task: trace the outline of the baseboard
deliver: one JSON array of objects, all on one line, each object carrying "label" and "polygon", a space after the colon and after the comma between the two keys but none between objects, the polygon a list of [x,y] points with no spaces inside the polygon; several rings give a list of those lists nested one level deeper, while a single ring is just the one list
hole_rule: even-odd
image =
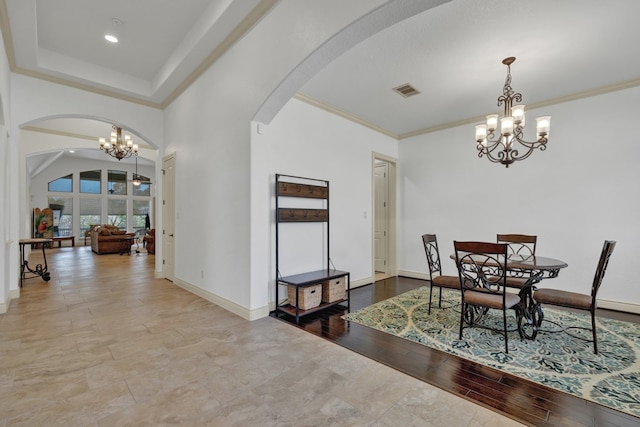
[{"label": "baseboard", "polygon": [[224,309],[245,319],[251,321],[266,317],[269,315],[269,307],[267,306],[251,310],[244,307],[234,302],[228,300],[201,288],[176,278],[174,284],[210,302],[219,306]]},{"label": "baseboard", "polygon": [[410,271],[400,270],[397,272],[398,276],[423,280],[429,280],[429,275],[426,273],[421,273]]},{"label": "baseboard", "polygon": [[14,289],[9,291],[9,300],[0,304],[0,314],[4,314],[7,312],[11,302],[11,300],[15,299],[20,297],[20,289]]},{"label": "baseboard", "polygon": [[350,282],[350,289],[352,289],[371,284],[375,281],[374,280],[371,276],[370,278],[361,279],[353,281]]},{"label": "baseboard", "polygon": [[599,308],[611,310],[636,314],[640,314],[640,305],[616,301],[602,300],[598,298],[598,303],[597,307]]},{"label": "baseboard", "polygon": [[[636,314],[640,314],[640,305],[631,303],[598,299],[598,308],[606,309]],[[411,278],[429,280],[428,274],[417,273],[410,271],[398,271],[398,276],[408,277]]]}]

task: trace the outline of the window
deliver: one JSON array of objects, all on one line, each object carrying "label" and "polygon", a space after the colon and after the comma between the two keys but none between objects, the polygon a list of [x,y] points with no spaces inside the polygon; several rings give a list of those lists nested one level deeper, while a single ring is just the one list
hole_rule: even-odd
[{"label": "window", "polygon": [[133,191],[132,189],[132,194],[135,196],[150,196],[150,183],[149,185],[150,180],[149,178],[141,175],[137,175],[140,180],[142,181],[140,185],[136,186],[137,185],[132,185]]},{"label": "window", "polygon": [[127,199],[108,199],[108,223],[116,226],[120,229],[127,229]]},{"label": "window", "polygon": [[127,171],[108,170],[108,193],[112,195],[127,195]]},{"label": "window", "polygon": [[80,192],[83,193],[101,194],[101,170],[94,170],[92,171],[86,171],[80,172]]},{"label": "window", "polygon": [[73,235],[73,197],[63,197],[49,196],[48,201],[49,207],[54,211],[54,236],[69,236]]},{"label": "window", "polygon": [[101,224],[101,210],[102,198],[90,198],[80,198],[79,203],[80,207],[79,211],[80,219],[80,231],[81,235],[84,235],[86,231],[90,229],[93,225],[97,225]]},{"label": "window", "polygon": [[48,183],[48,192],[72,192],[73,185],[73,174],[69,174],[69,175],[61,177],[55,180]]},{"label": "window", "polygon": [[133,200],[133,230],[136,234],[140,235],[144,235],[147,228],[150,228],[150,224],[148,224],[148,217],[150,209],[150,202],[147,200]]}]

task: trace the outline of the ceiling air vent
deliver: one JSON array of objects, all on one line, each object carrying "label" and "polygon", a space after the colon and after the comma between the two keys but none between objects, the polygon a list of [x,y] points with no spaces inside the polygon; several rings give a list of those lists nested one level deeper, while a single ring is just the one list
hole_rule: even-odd
[{"label": "ceiling air vent", "polygon": [[402,96],[406,98],[419,94],[420,92],[408,83],[397,87],[393,88],[394,91],[398,93]]}]

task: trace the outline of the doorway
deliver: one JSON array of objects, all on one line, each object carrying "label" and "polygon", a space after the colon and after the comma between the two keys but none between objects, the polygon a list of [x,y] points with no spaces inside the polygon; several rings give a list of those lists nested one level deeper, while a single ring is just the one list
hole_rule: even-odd
[{"label": "doorway", "polygon": [[379,155],[374,154],[373,161],[373,216],[372,220],[373,226],[373,270],[374,282],[396,275],[396,226],[395,222],[396,202],[396,167],[395,160]]}]

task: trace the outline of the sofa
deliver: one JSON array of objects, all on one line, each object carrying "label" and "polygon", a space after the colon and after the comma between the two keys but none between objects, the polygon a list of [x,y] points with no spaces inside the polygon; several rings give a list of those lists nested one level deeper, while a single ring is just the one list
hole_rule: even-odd
[{"label": "sofa", "polygon": [[148,253],[151,254],[155,254],[155,229],[149,229],[143,239],[143,244],[146,248]]},{"label": "sofa", "polygon": [[129,250],[131,242],[123,241],[123,236],[135,236],[135,233],[129,233],[125,230],[121,230],[117,227],[109,224],[104,224],[93,228],[91,235],[91,250],[97,254],[103,254],[120,253]]}]

